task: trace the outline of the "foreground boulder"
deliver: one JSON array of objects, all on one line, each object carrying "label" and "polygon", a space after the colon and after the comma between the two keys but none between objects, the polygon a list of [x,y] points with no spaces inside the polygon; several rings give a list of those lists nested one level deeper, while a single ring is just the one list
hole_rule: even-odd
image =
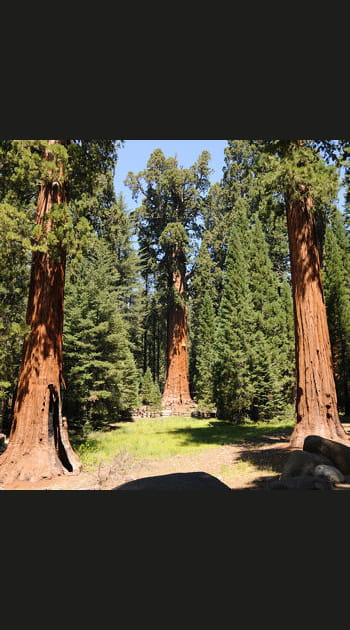
[{"label": "foreground boulder", "polygon": [[267,490],[332,490],[333,484],[326,477],[320,476],[315,476],[308,475],[302,476],[289,477],[281,479],[270,481],[267,485]]},{"label": "foreground boulder", "polygon": [[152,490],[161,491],[210,491],[214,490],[225,491],[231,491],[230,487],[225,484],[215,477],[205,472],[193,472],[189,473],[178,473],[142,478],[123,484],[113,489],[116,491]]},{"label": "foreground boulder", "polygon": [[321,464],[317,465],[314,471],[314,475],[321,476],[326,478],[334,484],[344,482],[344,476],[339,469],[335,467],[330,465]]},{"label": "foreground boulder", "polygon": [[332,465],[332,461],[322,455],[315,453],[311,453],[301,450],[292,451],[285,463],[281,475],[281,479],[288,477],[304,476],[309,475],[313,476],[316,466],[323,464]]},{"label": "foreground boulder", "polygon": [[331,460],[332,464],[337,468],[345,475],[350,474],[350,447],[338,442],[316,435],[310,435],[305,438],[303,446],[303,450],[312,453],[316,453],[324,456]]}]

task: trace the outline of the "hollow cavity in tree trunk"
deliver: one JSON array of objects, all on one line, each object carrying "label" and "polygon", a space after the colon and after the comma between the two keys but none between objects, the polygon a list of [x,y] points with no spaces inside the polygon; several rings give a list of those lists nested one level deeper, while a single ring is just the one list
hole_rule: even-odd
[{"label": "hollow cavity in tree trunk", "polygon": [[[81,469],[81,462],[70,445],[67,424],[62,418],[60,389],[63,378],[62,373],[63,312],[64,298],[65,266],[65,253],[62,248],[54,257],[48,252],[34,251],[32,255],[31,275],[27,311],[27,323],[30,328],[30,332],[24,344],[13,417],[8,446],[0,458],[0,481],[5,482],[17,479],[34,481],[59,475],[77,472]],[[55,181],[42,186],[38,198],[37,223],[44,227],[47,235],[52,227],[49,213],[52,205],[64,203],[66,199],[64,187]]]}]

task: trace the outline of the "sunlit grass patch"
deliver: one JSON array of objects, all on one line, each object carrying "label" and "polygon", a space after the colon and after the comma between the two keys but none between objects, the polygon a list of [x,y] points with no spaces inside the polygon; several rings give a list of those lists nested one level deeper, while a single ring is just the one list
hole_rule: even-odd
[{"label": "sunlit grass patch", "polygon": [[270,476],[276,475],[274,471],[268,467],[256,465],[251,462],[238,460],[230,465],[225,465],[221,466],[219,474],[219,479],[231,487],[237,487],[244,486],[248,483],[255,481],[257,477]]},{"label": "sunlit grass patch", "polygon": [[[204,428],[209,421],[178,417],[167,417],[158,419],[141,418],[129,423],[118,423],[116,428],[108,432],[91,432],[82,444],[75,446],[85,468],[95,467],[102,461],[114,458],[120,449],[126,451],[136,459],[150,458],[154,459],[167,457],[201,449],[200,444],[185,444],[181,431],[189,431],[196,426]],[[211,444],[203,444],[201,448],[210,448]]]},{"label": "sunlit grass patch", "polygon": [[202,419],[170,416],[157,419],[141,418],[131,422],[121,422],[116,424],[116,428],[107,432],[91,432],[83,442],[74,444],[74,439],[72,442],[86,469],[94,468],[104,461],[112,460],[121,452],[126,453],[136,460],[145,458],[158,459],[195,452],[227,444],[240,444],[252,438],[256,439],[265,434],[280,436],[285,432],[290,433],[293,425],[292,421],[288,420],[271,423],[253,423],[238,425],[214,419]]}]

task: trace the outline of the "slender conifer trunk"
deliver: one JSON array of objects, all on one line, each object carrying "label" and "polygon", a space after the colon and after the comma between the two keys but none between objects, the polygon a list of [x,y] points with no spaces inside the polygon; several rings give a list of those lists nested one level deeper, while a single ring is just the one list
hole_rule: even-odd
[{"label": "slender conifer trunk", "polygon": [[[31,275],[27,313],[27,323],[30,328],[30,333],[24,345],[9,443],[5,451],[0,458],[0,481],[10,482],[16,479],[34,481],[81,470],[81,465],[69,442],[67,423],[62,416],[61,403],[63,323],[65,269],[66,260],[65,253],[62,248],[57,257],[35,250],[32,255]],[[66,203],[66,192],[63,184],[56,181],[41,186],[38,198],[37,211],[37,224],[44,226],[47,234],[51,231],[51,221],[47,216],[53,204]],[[53,144],[60,141],[49,141]],[[47,160],[51,157],[47,152]]]},{"label": "slender conifer trunk", "polygon": [[321,278],[320,261],[317,245],[312,197],[306,196],[296,199],[290,190],[286,195],[287,215],[293,294],[295,330],[296,374],[297,381],[296,402],[296,424],[290,440],[290,446],[301,449],[307,435],[313,434],[338,441],[344,441],[348,439],[338,415],[336,391],[327,318]]}]

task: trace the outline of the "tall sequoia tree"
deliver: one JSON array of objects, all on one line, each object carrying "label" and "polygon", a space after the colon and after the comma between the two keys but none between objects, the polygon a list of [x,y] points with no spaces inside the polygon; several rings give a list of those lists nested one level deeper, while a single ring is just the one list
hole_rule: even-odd
[{"label": "tall sequoia tree", "polygon": [[144,275],[148,296],[156,289],[167,303],[167,361],[166,378],[162,402],[163,407],[178,409],[191,403],[188,370],[187,292],[189,245],[192,237],[200,234],[200,218],[203,214],[203,195],[209,187],[209,172],[208,163],[210,156],[208,152],[203,152],[194,165],[187,169],[178,166],[177,158],[166,158],[161,150],[157,149],[151,155],[147,163],[147,168],[136,175],[129,172],[126,182],[133,192],[134,198],[143,195],[142,205],[136,212],[140,248],[144,264]]},{"label": "tall sequoia tree", "polygon": [[[0,482],[8,482],[17,479],[34,481],[40,479],[79,471],[81,467],[80,461],[70,445],[67,425],[62,416],[61,403],[61,388],[64,384],[62,368],[63,316],[66,256],[67,248],[74,243],[72,216],[68,207],[68,192],[75,198],[91,192],[98,173],[105,170],[115,159],[115,141],[78,141],[50,140],[46,141],[14,141],[9,147],[8,172],[11,185],[30,189],[33,193],[39,179],[39,189],[33,239],[33,248],[26,322],[30,330],[25,340],[14,408],[14,414],[8,447],[0,458]],[[29,180],[30,171],[26,166],[34,161],[37,181]],[[84,225],[79,216],[76,222],[81,229]]]},{"label": "tall sequoia tree", "polygon": [[264,145],[269,152],[268,161],[270,168],[272,185],[277,183],[279,191],[283,190],[285,201],[288,230],[295,328],[296,386],[296,424],[290,439],[290,446],[302,449],[306,435],[314,434],[339,441],[346,441],[347,437],[339,418],[337,404],[337,399],[326,310],[321,276],[320,251],[316,217],[336,194],[337,173],[333,168],[326,165],[315,143],[307,141],[271,141]]},{"label": "tall sequoia tree", "polygon": [[188,309],[186,301],[187,285],[186,264],[188,245],[188,239],[183,225],[179,223],[169,223],[161,234],[159,242],[164,252],[163,264],[167,283],[166,295],[168,308],[167,321],[167,367],[166,378],[162,400],[163,407],[174,409],[191,404],[189,380],[188,349]]}]

